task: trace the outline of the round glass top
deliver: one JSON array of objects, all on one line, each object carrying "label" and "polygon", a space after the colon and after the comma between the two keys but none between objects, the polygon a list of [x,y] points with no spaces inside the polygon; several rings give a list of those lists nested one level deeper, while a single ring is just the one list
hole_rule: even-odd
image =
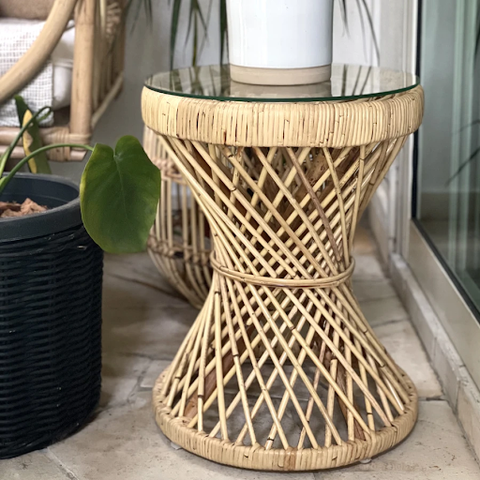
[{"label": "round glass top", "polygon": [[245,84],[233,81],[230,76],[230,70],[228,65],[217,65],[185,68],[155,74],[148,78],[145,84],[147,88],[162,93],[179,96],[227,101],[299,102],[352,100],[360,98],[384,96],[402,92],[413,88],[419,84],[419,79],[413,74],[374,67],[339,64],[333,64],[331,77],[330,81],[315,84],[291,86],[276,86]]}]

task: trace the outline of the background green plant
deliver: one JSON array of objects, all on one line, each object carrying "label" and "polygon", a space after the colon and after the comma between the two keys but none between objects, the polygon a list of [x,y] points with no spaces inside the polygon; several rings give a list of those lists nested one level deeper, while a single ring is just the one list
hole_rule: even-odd
[{"label": "background green plant", "polygon": [[[219,58],[219,63],[223,63],[227,41],[227,25],[226,0],[209,0],[207,6],[202,9],[199,0],[169,0],[172,9],[171,18],[170,43],[170,68],[174,69],[175,51],[182,11],[183,1],[189,2],[187,13],[188,17],[187,40],[192,42],[192,53],[191,64],[195,66],[206,38],[213,4],[215,1],[219,6],[219,12],[218,25],[220,33]],[[372,15],[366,0],[337,0],[339,4],[343,22],[348,34],[351,19],[348,13],[348,5],[351,1],[355,5],[360,20],[363,39],[367,39],[367,33],[371,36],[374,46],[376,57],[379,61],[379,46],[374,27]],[[160,0],[128,0],[127,11],[133,15],[133,27],[137,24],[140,14],[143,8],[148,25],[152,25],[153,15],[153,5]]]}]

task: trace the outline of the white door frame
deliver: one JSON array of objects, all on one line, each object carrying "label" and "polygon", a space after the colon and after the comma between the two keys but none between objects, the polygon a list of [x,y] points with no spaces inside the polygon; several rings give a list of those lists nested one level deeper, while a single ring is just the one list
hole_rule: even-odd
[{"label": "white door frame", "polygon": [[[370,205],[369,214],[370,223],[380,249],[381,257],[385,263],[390,264],[390,255],[394,252],[398,253],[405,250],[407,243],[408,235],[407,225],[411,218],[411,200],[412,170],[411,166],[413,155],[414,137],[410,136],[401,152],[379,188]],[[400,2],[378,2],[379,14],[379,24],[378,29],[380,49],[380,63],[382,67],[403,71],[416,72],[417,50],[418,0],[404,0]]]}]

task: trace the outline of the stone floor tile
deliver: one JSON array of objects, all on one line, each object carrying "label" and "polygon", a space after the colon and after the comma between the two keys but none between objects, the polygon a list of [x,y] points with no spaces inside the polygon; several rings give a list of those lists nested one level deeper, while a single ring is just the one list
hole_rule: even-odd
[{"label": "stone floor tile", "polygon": [[[315,474],[315,480],[463,480],[464,477],[460,476],[445,476],[438,472],[430,471],[432,472],[419,471],[415,472],[409,471],[392,471],[390,470],[386,472],[364,472],[352,471],[348,466],[346,468],[328,472]],[[473,479],[478,477],[469,477]]]},{"label": "stone floor tile", "polygon": [[140,386],[142,389],[153,388],[155,384],[157,379],[164,370],[170,365],[171,361],[169,360],[153,360],[148,367],[145,373],[142,377],[140,381]]},{"label": "stone floor tile", "polygon": [[[286,476],[280,474],[244,471],[215,464],[193,455],[183,450],[175,450],[154,424],[152,417],[149,392],[141,392],[134,404],[102,412],[97,419],[76,435],[50,448],[53,453],[69,471],[82,480],[108,480],[120,478],[124,480],[155,480],[159,479],[166,480],[181,478],[236,479],[278,480]],[[468,447],[451,409],[445,401],[421,402],[418,424],[410,437],[391,451],[376,458],[370,464],[352,466],[347,468],[314,474],[317,480],[358,479],[413,480],[417,479],[438,480],[471,480],[480,478],[480,469]],[[313,480],[313,473],[293,473],[288,475],[289,480]]]},{"label": "stone floor tile", "polygon": [[67,473],[55,462],[46,456],[43,451],[34,452],[12,459],[4,460],[0,460],[0,480],[71,480]]},{"label": "stone floor tile", "polygon": [[385,274],[378,259],[371,255],[366,255],[354,254],[355,264],[355,269],[353,275],[354,280],[377,280],[386,279]]},{"label": "stone floor tile", "polygon": [[145,373],[151,362],[148,358],[134,355],[127,355],[113,354],[107,352],[103,354],[102,363],[102,390],[100,402],[100,407],[105,408],[109,408],[127,402],[130,396],[135,394],[136,390],[144,373]]},{"label": "stone floor tile", "polygon": [[370,232],[366,226],[362,221],[356,229],[354,245],[353,246],[353,251],[354,255],[375,255],[376,251],[375,244],[373,240]]},{"label": "stone floor tile", "polygon": [[114,308],[105,308],[103,312],[103,326],[104,338],[103,343],[105,351],[113,353],[134,354],[160,359],[169,359],[173,357],[199,312],[186,304],[182,307],[174,307],[158,305],[152,301],[152,304],[144,304],[130,307]]},{"label": "stone floor tile", "polygon": [[390,281],[385,279],[377,280],[371,280],[359,279],[353,278],[353,290],[356,297],[360,302],[387,298],[396,297],[396,293]]},{"label": "stone floor tile", "polygon": [[[480,478],[480,470],[464,438],[451,409],[444,400],[421,401],[418,425],[410,437],[391,451],[376,458],[370,464],[353,466],[326,472],[284,474],[248,471],[218,465],[184,451],[174,449],[155,424],[151,408],[151,389],[157,377],[170,362],[198,312],[177,295],[170,297],[171,288],[160,276],[146,254],[117,257],[106,255],[104,298],[104,372],[102,406],[96,417],[78,433],[44,451],[34,453],[12,460],[0,461],[0,480],[154,480],[228,480],[232,479],[265,480],[468,480]],[[421,397],[436,398],[441,395],[440,387],[404,310],[374,253],[375,249],[367,231],[360,229],[355,248],[358,268],[354,276],[354,288],[365,314],[389,352],[414,380]]]},{"label": "stone floor tile", "polygon": [[162,283],[163,279],[145,279],[144,281],[136,280],[135,281],[129,280],[126,272],[117,274],[115,269],[110,267],[105,268],[103,288],[103,305],[104,309],[113,308],[140,308],[146,305],[158,305],[178,306],[182,307],[189,304],[178,294],[173,295],[168,289],[164,289]]},{"label": "stone floor tile", "polygon": [[419,419],[413,432],[405,441],[390,451],[381,455],[368,464],[361,464],[335,471],[315,473],[315,480],[369,480],[373,479],[384,480],[476,480],[480,478],[480,467],[476,462],[451,409],[446,401],[422,401],[420,404]]},{"label": "stone floor tile", "polygon": [[105,254],[105,274],[111,275],[131,281],[140,283],[146,286],[151,285],[155,288],[160,289],[172,296],[181,298],[176,290],[170,286],[169,282],[163,277],[153,263],[150,257],[147,253],[136,253],[138,254],[119,255]]},{"label": "stone floor tile", "polygon": [[391,324],[403,320],[408,319],[408,314],[402,304],[398,297],[381,298],[373,300],[363,301],[360,302],[360,306],[364,315],[371,326],[374,327],[381,325]]},{"label": "stone floor tile", "polygon": [[[105,352],[120,354],[131,354],[156,358],[172,358],[198,313],[193,307],[177,294],[172,297],[169,287],[156,270],[147,254],[140,254],[121,256],[107,255],[105,265],[103,312],[103,343]],[[141,269],[145,269],[145,279],[141,280]],[[133,277],[135,281],[128,281],[129,275]]]},{"label": "stone floor tile", "polygon": [[[140,392],[136,403],[101,412],[95,420],[74,436],[50,448],[54,455],[80,480],[158,480],[177,480],[181,479],[218,480],[236,479],[253,480],[273,480],[286,479],[285,475],[272,473],[241,470],[220,465],[203,459],[181,449],[174,449],[155,424],[152,413],[150,392]],[[313,473],[293,473],[288,475],[288,480],[313,480]]]},{"label": "stone floor tile", "polygon": [[411,324],[408,320],[403,320],[396,323],[376,326],[374,330],[383,345],[395,361],[410,377],[413,381],[417,389],[420,398],[437,398],[442,396],[442,390],[435,373],[431,365]]}]

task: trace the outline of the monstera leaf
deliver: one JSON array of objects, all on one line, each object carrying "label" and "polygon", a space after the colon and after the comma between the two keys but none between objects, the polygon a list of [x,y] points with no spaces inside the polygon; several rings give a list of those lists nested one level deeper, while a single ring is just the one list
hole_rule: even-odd
[{"label": "monstera leaf", "polygon": [[[32,112],[24,100],[20,95],[16,95],[15,98],[17,113],[21,126],[25,126],[30,121],[30,125],[22,136],[23,147],[26,155],[28,155],[42,147],[43,143],[41,138],[39,125],[36,119],[32,119],[33,115]],[[34,173],[50,174],[51,172],[46,152],[41,152],[29,160],[28,165],[31,172]]]},{"label": "monstera leaf", "polygon": [[131,136],[124,136],[118,142],[114,150],[107,145],[96,144],[83,173],[80,188],[80,198],[83,221],[86,229],[95,242],[108,253],[131,253],[141,251],[145,248],[151,226],[155,218],[160,191],[160,171],[151,162],[137,139]]}]

